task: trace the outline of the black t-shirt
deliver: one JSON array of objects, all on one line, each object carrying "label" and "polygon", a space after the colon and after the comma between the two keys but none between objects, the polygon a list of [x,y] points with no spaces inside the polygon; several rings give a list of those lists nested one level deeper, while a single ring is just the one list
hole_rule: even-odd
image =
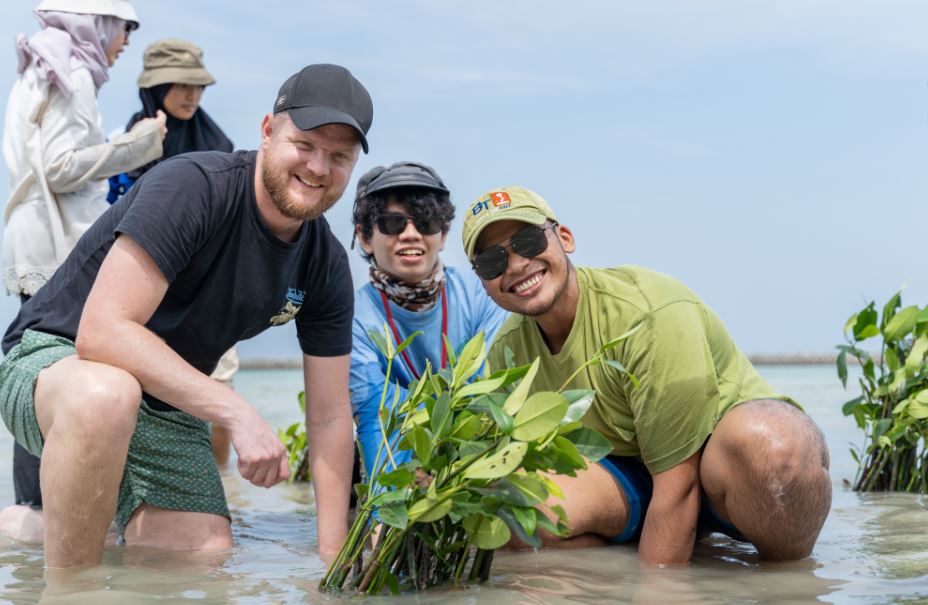
[{"label": "black t-shirt", "polygon": [[168,280],[169,288],[147,326],[188,362],[203,373],[211,373],[223,353],[236,343],[295,318],[299,343],[303,353],[315,356],[336,356],[350,353],[353,290],[346,252],[333,235],[325,218],[305,222],[295,242],[283,242],[272,234],[260,217],[253,191],[257,152],[202,152],[176,156],[157,165],[135,184],[124,199],[104,213],[87,232],[47,284],[25,303],[4,336],[2,347],[5,354],[18,343],[27,328],[74,339],[83,308],[102,261],[119,234],[129,236],[148,253]]}]

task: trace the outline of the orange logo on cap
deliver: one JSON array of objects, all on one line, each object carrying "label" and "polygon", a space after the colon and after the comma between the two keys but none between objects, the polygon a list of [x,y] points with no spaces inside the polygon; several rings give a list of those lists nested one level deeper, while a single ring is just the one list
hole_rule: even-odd
[{"label": "orange logo on cap", "polygon": [[511,203],[511,198],[507,192],[498,191],[496,192],[492,192],[489,194],[492,202],[495,207],[500,207],[504,208],[509,206]]}]

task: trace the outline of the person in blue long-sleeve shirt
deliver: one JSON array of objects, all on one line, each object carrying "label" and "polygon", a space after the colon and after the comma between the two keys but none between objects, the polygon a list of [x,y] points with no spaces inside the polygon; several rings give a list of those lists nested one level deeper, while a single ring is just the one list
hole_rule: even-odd
[{"label": "person in blue long-sleeve shirt", "polygon": [[[400,388],[399,402],[405,399],[407,386],[424,372],[427,360],[434,372],[447,364],[448,353],[444,348],[442,334],[446,335],[455,353],[476,334],[483,331],[488,345],[508,314],[490,299],[471,272],[444,266],[439,256],[455,213],[448,190],[434,169],[418,162],[398,162],[388,167],[376,166],[360,178],[353,212],[355,236],[370,267],[370,281],[356,291],[350,378],[350,388],[364,467],[368,477],[374,476],[388,458],[382,448],[383,436],[377,419],[388,362],[369,336],[370,329],[383,333],[385,324],[397,344],[417,330],[422,332],[394,362],[386,402],[393,403],[396,388]],[[395,459],[398,465],[409,459],[401,455]]]}]

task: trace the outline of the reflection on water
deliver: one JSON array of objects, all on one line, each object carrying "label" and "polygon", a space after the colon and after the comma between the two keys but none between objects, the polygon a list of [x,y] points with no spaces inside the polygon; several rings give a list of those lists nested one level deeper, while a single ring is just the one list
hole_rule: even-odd
[{"label": "reflection on water", "polygon": [[[494,573],[487,585],[399,597],[353,598],[320,594],[315,586],[326,570],[315,552],[315,534],[309,490],[304,486],[287,485],[265,490],[248,485],[231,470],[223,475],[233,517],[234,549],[217,553],[189,555],[107,545],[102,567],[45,581],[39,547],[10,543],[0,544],[0,599],[15,603],[250,603],[403,604],[493,603],[497,605],[581,603],[671,603],[675,604],[828,602],[833,603],[904,603],[928,599],[928,498],[902,494],[854,494],[842,486],[842,479],[852,479],[855,467],[847,452],[849,443],[861,441],[852,422],[841,416],[840,405],[848,398],[828,367],[770,367],[761,370],[777,389],[799,398],[824,430],[833,456],[834,506],[811,559],[798,562],[774,564],[759,561],[752,548],[717,535],[698,543],[690,568],[641,571],[633,547],[500,554],[495,560]],[[300,371],[249,371],[238,376],[238,389],[259,407],[274,426],[285,426],[298,418],[295,394],[300,388]],[[0,503],[13,501],[9,475],[12,442],[5,433],[0,438]]]}]

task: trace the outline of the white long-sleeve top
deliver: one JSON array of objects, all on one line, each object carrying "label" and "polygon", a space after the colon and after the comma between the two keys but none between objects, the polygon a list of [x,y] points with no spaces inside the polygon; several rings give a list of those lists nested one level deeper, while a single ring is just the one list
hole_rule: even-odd
[{"label": "white long-sleeve top", "polygon": [[33,65],[28,66],[12,88],[6,112],[2,151],[10,173],[11,193],[4,212],[3,271],[4,284],[8,293],[32,295],[48,280],[82,235],[108,207],[106,199],[108,177],[143,165],[161,156],[162,146],[158,125],[152,121],[139,121],[130,132],[119,135],[106,143],[96,97],[96,90],[89,71],[76,60],[72,60],[72,79],[75,89],[71,97],[65,97],[58,88],[38,78]]}]

